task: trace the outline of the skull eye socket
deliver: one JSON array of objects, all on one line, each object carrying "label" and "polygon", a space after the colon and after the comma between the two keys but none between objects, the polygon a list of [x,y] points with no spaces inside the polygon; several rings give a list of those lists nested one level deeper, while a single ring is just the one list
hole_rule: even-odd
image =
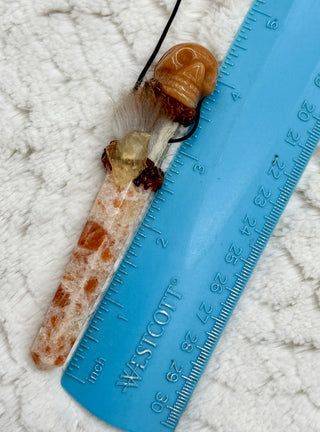
[{"label": "skull eye socket", "polygon": [[180,50],[177,54],[177,60],[180,65],[190,65],[194,57],[194,53],[192,49],[185,49],[187,48]]}]

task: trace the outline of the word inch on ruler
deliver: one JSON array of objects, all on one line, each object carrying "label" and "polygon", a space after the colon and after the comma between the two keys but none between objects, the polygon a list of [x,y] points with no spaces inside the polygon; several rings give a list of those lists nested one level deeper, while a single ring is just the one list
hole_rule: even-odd
[{"label": "word inch on ruler", "polygon": [[160,432],[174,430],[241,294],[320,138],[320,65],[318,53],[320,2],[314,0],[307,2],[296,0],[257,0],[253,4],[221,67],[216,91],[203,102],[198,130],[194,136],[182,145],[167,173],[163,187],[156,195],[147,214],[64,373],[62,380],[63,387],[86,408],[100,418],[128,432]]}]

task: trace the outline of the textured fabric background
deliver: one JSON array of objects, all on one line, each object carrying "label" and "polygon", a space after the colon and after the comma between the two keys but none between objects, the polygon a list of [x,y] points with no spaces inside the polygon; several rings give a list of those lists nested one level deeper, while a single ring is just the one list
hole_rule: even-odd
[{"label": "textured fabric background", "polygon": [[[174,4],[174,0],[0,0],[0,62],[1,150],[0,154],[1,226],[0,379],[0,430],[8,432],[103,432],[115,430],[79,407],[60,387],[61,370],[43,373],[36,370],[29,356],[29,348],[57,285],[104,175],[100,159],[102,149],[110,137],[110,119],[112,104],[121,88],[131,86],[152,50]],[[318,148],[281,220],[179,425],[178,432],[320,432],[320,152]],[[195,41],[206,45],[221,61],[250,4],[250,0],[183,0],[182,6],[161,52],[178,42]]]}]

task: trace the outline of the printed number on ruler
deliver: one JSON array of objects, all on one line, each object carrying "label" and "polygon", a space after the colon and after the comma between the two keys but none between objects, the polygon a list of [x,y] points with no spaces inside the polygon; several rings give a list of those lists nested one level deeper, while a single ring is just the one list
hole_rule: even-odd
[{"label": "printed number on ruler", "polygon": [[181,345],[181,349],[186,352],[188,353],[192,352],[194,348],[197,341],[198,341],[198,337],[196,336],[192,336],[191,331],[187,331],[187,332]]},{"label": "printed number on ruler", "polygon": [[181,365],[176,365],[178,364],[174,361],[176,360],[171,360],[171,364],[169,370],[166,374],[166,378],[169,382],[174,383],[176,383],[179,379],[183,370],[183,366]]},{"label": "printed number on ruler", "polygon": [[219,294],[222,293],[222,292],[226,285],[227,281],[227,277],[218,272],[217,272],[215,276],[214,281],[210,286],[210,288],[211,292]]}]

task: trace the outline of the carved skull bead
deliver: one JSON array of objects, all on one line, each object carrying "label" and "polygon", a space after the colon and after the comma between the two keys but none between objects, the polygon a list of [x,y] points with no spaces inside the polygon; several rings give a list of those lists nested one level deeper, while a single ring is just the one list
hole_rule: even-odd
[{"label": "carved skull bead", "polygon": [[195,43],[182,43],[173,47],[166,52],[155,67],[154,78],[160,82],[165,93],[180,102],[188,108],[195,108],[199,100],[203,97],[212,93],[215,87],[218,75],[218,67],[215,57],[207,49],[200,45]]}]

